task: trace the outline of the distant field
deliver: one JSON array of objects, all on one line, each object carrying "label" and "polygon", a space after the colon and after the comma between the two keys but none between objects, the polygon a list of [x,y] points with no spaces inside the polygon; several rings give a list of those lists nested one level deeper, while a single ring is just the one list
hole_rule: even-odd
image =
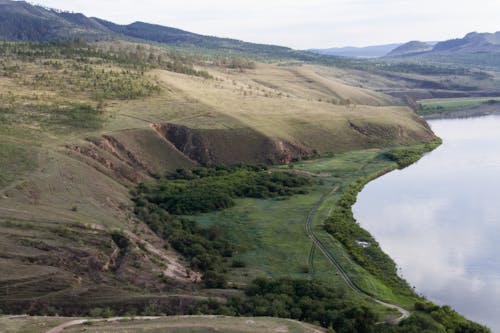
[{"label": "distant field", "polygon": [[479,98],[461,98],[439,99],[429,99],[418,101],[422,108],[419,112],[423,114],[432,113],[436,113],[461,109],[478,107],[483,105],[494,104],[500,104],[500,97],[483,97]]}]

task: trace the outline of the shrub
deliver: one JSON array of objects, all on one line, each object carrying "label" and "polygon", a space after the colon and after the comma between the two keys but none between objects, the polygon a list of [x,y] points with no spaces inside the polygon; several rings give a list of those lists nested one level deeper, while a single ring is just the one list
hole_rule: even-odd
[{"label": "shrub", "polygon": [[430,151],[436,148],[443,142],[438,138],[426,144],[417,146],[407,147],[401,147],[392,149],[386,153],[387,158],[397,163],[400,168],[404,168],[414,163],[420,159],[425,153]]},{"label": "shrub", "polygon": [[232,265],[231,263],[231,267],[236,268],[242,268],[246,267],[246,263],[245,262],[241,260],[235,260],[237,259],[233,260]]},{"label": "shrub", "polygon": [[268,172],[264,166],[250,166],[246,165],[234,167],[195,168],[190,170],[178,170],[174,173],[159,181],[156,185],[150,186],[142,185],[137,190],[138,196],[137,200],[142,199],[155,204],[174,215],[185,215],[220,210],[234,206],[234,198],[244,197],[261,198],[269,198],[304,193],[304,186],[310,184],[309,179],[284,172]]}]

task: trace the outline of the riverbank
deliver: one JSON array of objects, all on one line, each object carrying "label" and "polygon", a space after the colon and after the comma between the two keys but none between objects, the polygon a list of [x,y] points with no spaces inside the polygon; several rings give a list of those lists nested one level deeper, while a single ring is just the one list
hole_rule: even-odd
[{"label": "riverbank", "polygon": [[[219,224],[229,231],[228,236],[239,246],[236,259],[244,264],[243,268],[231,271],[232,281],[244,284],[250,277],[264,274],[269,277],[292,276],[298,278],[308,278],[339,286],[347,286],[345,297],[355,299],[377,299],[404,306],[411,314],[410,319],[393,328],[396,332],[406,332],[411,327],[423,330],[430,321],[434,324],[432,331],[455,330],[459,327],[475,328],[480,332],[489,332],[486,328],[469,321],[450,308],[435,305],[418,296],[405,280],[399,277],[393,260],[381,250],[376,240],[365,230],[361,228],[352,215],[352,205],[365,184],[392,170],[407,166],[408,158],[394,159],[394,156],[410,156],[413,162],[439,145],[440,140],[432,143],[406,147],[398,147],[390,150],[372,150],[338,154],[334,157],[298,162],[290,166],[293,172],[314,177],[321,181],[307,194],[278,201],[246,199],[239,200],[236,206],[223,211],[196,216],[198,222],[205,225]],[[393,312],[384,316],[382,311],[379,318],[407,318]],[[311,247],[308,258],[303,257],[307,246]],[[304,237],[304,221],[306,234],[310,239]],[[382,272],[379,267],[386,267]]]},{"label": "riverbank", "polygon": [[424,119],[428,120],[441,119],[464,118],[479,116],[484,116],[496,114],[500,114],[500,98],[466,99],[462,99],[438,99],[419,102],[420,107],[417,111]]},{"label": "riverbank", "polygon": [[500,322],[497,315],[500,298],[497,282],[500,275],[497,245],[500,229],[498,222],[500,211],[495,203],[500,181],[500,156],[497,150],[500,140],[498,129],[500,117],[494,115],[467,119],[443,119],[430,122],[431,127],[444,141],[442,146],[411,167],[390,174],[367,185],[358,198],[358,202],[354,207],[354,214],[359,223],[379,241],[384,250],[397,262],[402,274],[418,291],[439,304],[449,304],[469,318],[488,325],[496,332],[500,332]]}]

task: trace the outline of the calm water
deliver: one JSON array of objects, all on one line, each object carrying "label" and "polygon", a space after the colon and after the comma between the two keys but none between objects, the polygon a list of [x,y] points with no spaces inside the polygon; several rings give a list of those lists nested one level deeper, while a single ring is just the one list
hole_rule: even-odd
[{"label": "calm water", "polygon": [[368,184],[360,194],[353,213],[360,224],[374,235],[382,247],[396,262],[401,270],[401,275],[422,294],[438,304],[448,304],[471,319],[489,326],[495,332],[500,332],[500,115],[479,118],[436,120],[429,122],[435,133],[443,139],[443,145],[413,165],[403,170],[390,173]]}]

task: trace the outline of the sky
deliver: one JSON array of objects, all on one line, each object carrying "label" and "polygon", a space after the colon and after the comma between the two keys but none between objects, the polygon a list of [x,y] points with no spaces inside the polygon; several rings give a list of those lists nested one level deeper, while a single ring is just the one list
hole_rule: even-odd
[{"label": "sky", "polygon": [[228,37],[251,42],[282,45],[297,49],[324,48],[344,46],[363,46],[384,44],[414,40],[437,41],[461,37],[470,31],[487,32],[500,31],[500,0],[298,0],[250,0],[246,1],[230,0],[70,0],[30,0],[34,3],[53,8],[82,13],[88,16],[94,16],[121,24],[125,24],[140,21],[174,27],[197,33],[221,37]]}]

